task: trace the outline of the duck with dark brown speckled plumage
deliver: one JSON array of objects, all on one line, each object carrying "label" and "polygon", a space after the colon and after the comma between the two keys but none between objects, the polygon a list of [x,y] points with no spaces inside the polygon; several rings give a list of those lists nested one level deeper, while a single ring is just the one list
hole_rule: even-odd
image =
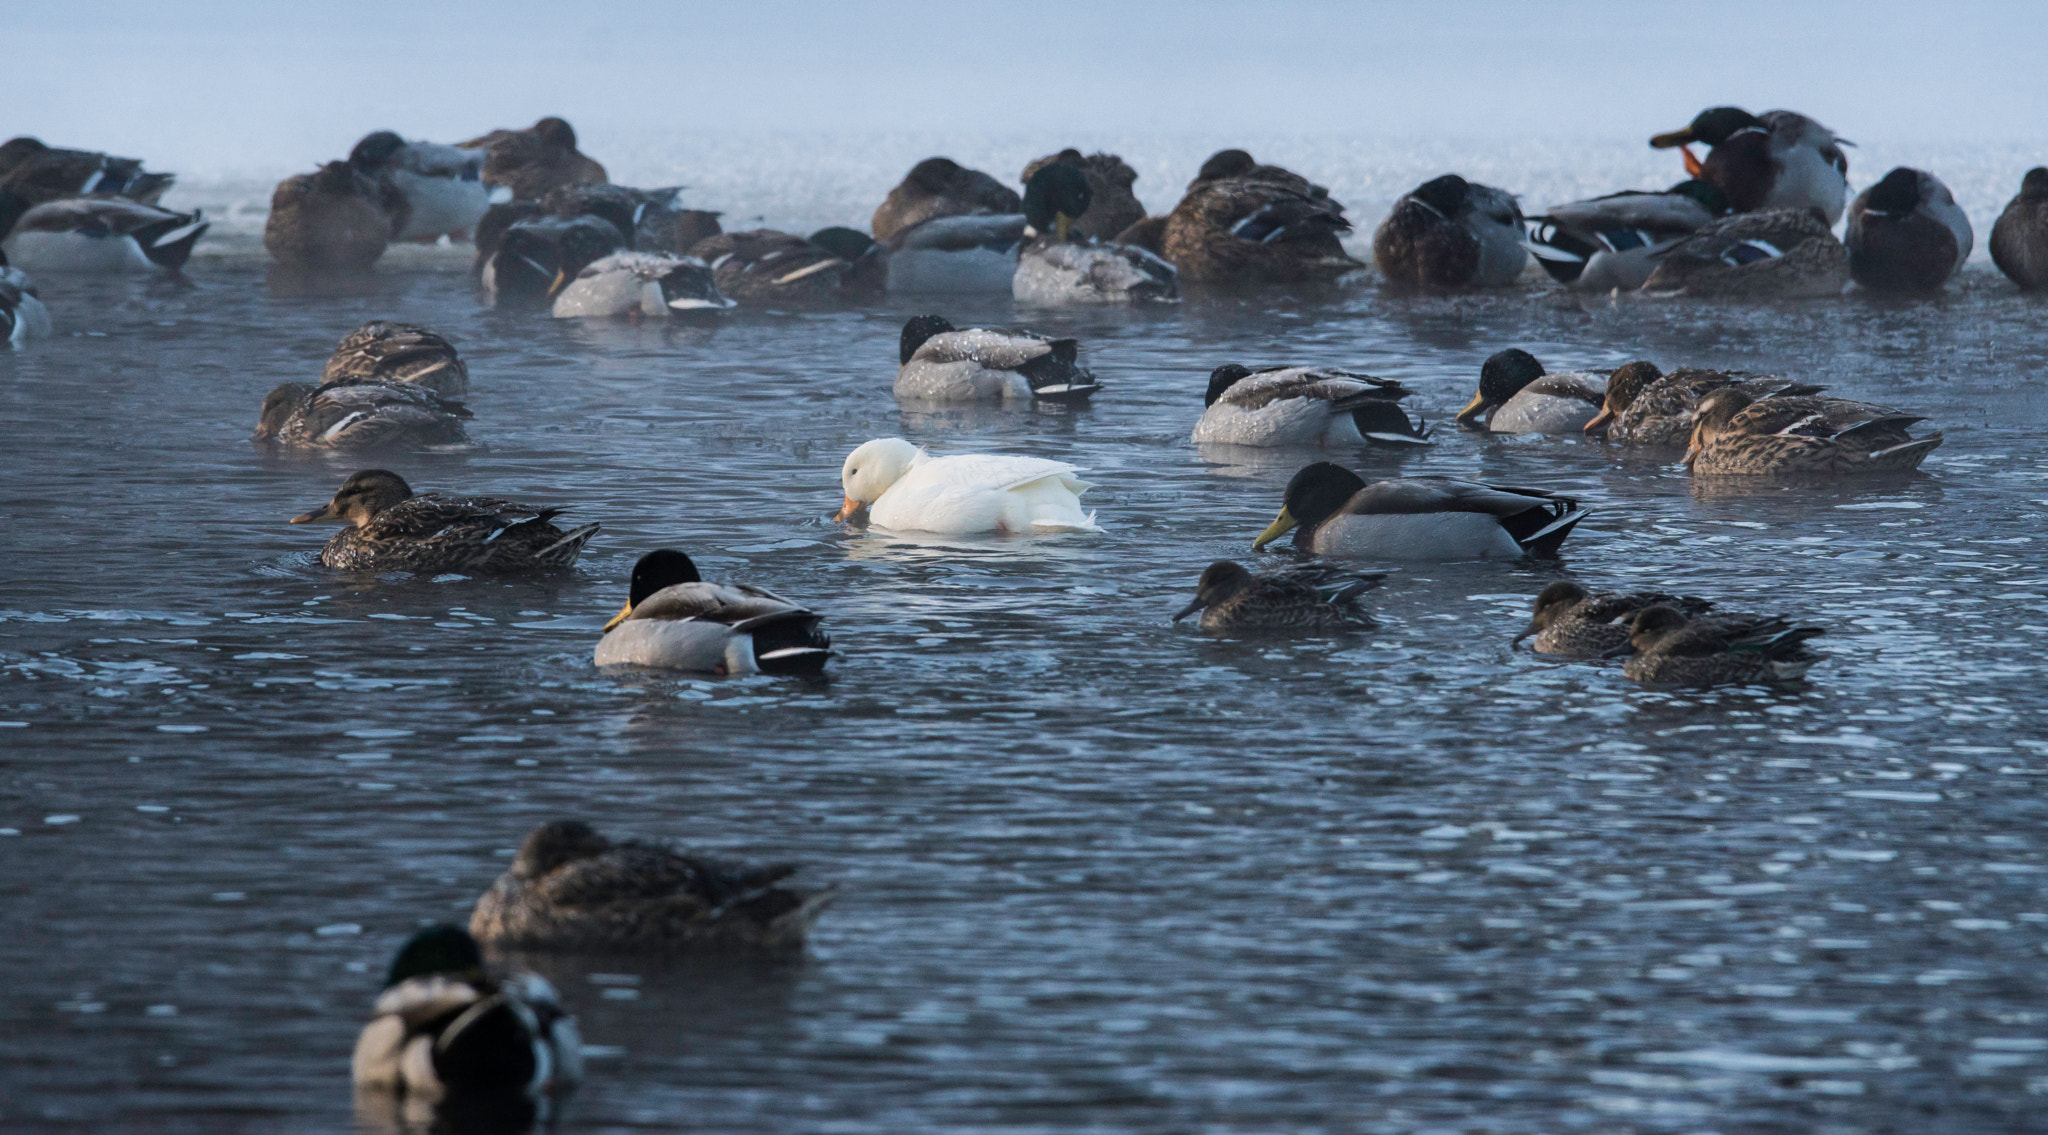
[{"label": "duck with dark brown speckled plumage", "polygon": [[594,523],[564,532],[550,522],[563,508],[536,508],[493,497],[448,497],[437,493],[415,494],[403,479],[387,470],[366,470],[350,476],[328,503],[291,519],[291,524],[338,521],[346,526],[321,550],[320,563],[332,569],[381,573],[399,571],[427,575],[450,573],[497,575],[567,570],[601,525]]}]

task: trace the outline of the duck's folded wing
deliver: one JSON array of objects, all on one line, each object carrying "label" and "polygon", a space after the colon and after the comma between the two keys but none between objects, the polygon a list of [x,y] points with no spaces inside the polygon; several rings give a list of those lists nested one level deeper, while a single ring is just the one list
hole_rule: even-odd
[{"label": "duck's folded wing", "polygon": [[1411,514],[1441,512],[1477,512],[1508,518],[1537,508],[1559,512],[1576,505],[1576,499],[1547,490],[1506,487],[1456,479],[1434,477],[1391,480],[1374,483],[1359,491],[1344,508],[1346,512],[1358,514]]},{"label": "duck's folded wing", "polygon": [[1690,197],[1662,192],[1628,191],[1555,207],[1546,215],[1552,222],[1571,229],[1591,233],[1604,232],[1611,228],[1636,229],[1659,235],[1677,235],[1693,231],[1712,219],[1705,207]]},{"label": "duck's folded wing", "polygon": [[1397,383],[1342,371],[1311,368],[1289,368],[1281,370],[1262,372],[1234,384],[1224,392],[1219,401],[1249,409],[1258,409],[1278,401],[1300,398],[1330,402],[1333,413],[1353,409],[1367,401],[1396,399],[1409,393]]},{"label": "duck's folded wing", "polygon": [[535,902],[545,905],[576,908],[600,907],[616,903],[661,898],[682,893],[706,897],[701,863],[692,857],[652,844],[629,843],[618,845],[606,853],[564,864],[527,884]]},{"label": "duck's folded wing", "polygon": [[474,1003],[483,995],[467,981],[443,975],[430,975],[408,979],[383,991],[375,1003],[376,1015],[401,1017],[412,1028]]},{"label": "duck's folded wing", "polygon": [[189,220],[185,215],[117,197],[79,197],[48,202],[29,210],[17,223],[16,232],[69,232],[86,231],[117,235],[129,235],[151,227]]},{"label": "duck's folded wing", "polygon": [[563,510],[559,508],[536,508],[495,498],[453,498],[432,494],[420,494],[375,515],[360,531],[369,540],[417,540],[440,536],[457,541],[479,541],[487,544],[510,529],[523,525],[548,522]]},{"label": "duck's folded wing", "polygon": [[952,492],[1005,491],[1051,477],[1072,479],[1072,475],[1082,471],[1078,467],[1064,462],[1032,457],[996,455],[959,455],[928,462],[912,471],[919,487],[927,491]]},{"label": "duck's folded wing", "polygon": [[1027,222],[1023,214],[985,214],[981,215],[960,215],[932,218],[894,234],[886,243],[891,252],[910,250],[941,252],[964,252],[979,249],[1001,252],[1013,250],[1022,242]]},{"label": "duck's folded wing", "polygon": [[764,589],[749,586],[699,582],[674,585],[657,592],[635,605],[630,618],[674,621],[697,619],[731,625],[754,619],[808,612],[802,607]]},{"label": "duck's folded wing", "polygon": [[1040,358],[1054,354],[1058,343],[1075,344],[1073,340],[1053,341],[1032,334],[986,329],[970,329],[939,334],[929,339],[913,354],[912,362],[943,364],[971,361],[985,367],[1001,370],[1017,370]]},{"label": "duck's folded wing", "polygon": [[457,375],[466,382],[467,370],[454,346],[441,335],[418,325],[375,320],[344,338],[330,359],[322,375],[323,384],[350,379],[380,378],[437,385],[440,378]]}]

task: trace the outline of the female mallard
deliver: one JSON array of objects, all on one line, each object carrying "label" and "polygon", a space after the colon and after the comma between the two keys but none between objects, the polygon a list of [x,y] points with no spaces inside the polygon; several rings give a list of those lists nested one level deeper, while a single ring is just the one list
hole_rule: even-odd
[{"label": "female mallard", "polygon": [[666,318],[677,313],[732,308],[735,303],[720,293],[710,266],[695,257],[681,257],[658,253],[618,251],[585,265],[570,279],[559,275],[552,310],[553,318]]},{"label": "female mallard", "polygon": [[1021,213],[1021,201],[1017,193],[986,173],[965,168],[945,157],[932,157],[917,163],[899,184],[892,189],[873,215],[870,228],[876,241],[887,243],[903,230],[936,218],[990,214],[1013,215]]},{"label": "female mallard", "polygon": [[[115,196],[148,205],[155,205],[176,178],[172,174],[144,172],[141,160],[111,156],[104,153],[50,147],[33,137],[20,136],[0,144],[0,191],[26,199],[31,205],[86,195]],[[0,224],[0,237],[6,234],[6,226]]]},{"label": "female mallard", "polygon": [[1328,284],[1363,266],[1345,252],[1340,237],[1351,230],[1342,205],[1331,199],[1325,190],[1282,168],[1257,165],[1242,151],[1225,151],[1213,156],[1159,229],[1159,252],[1187,281],[1216,285]]},{"label": "female mallard", "polygon": [[1967,216],[1955,201],[1949,188],[1931,173],[1899,166],[1856,197],[1850,205],[1843,243],[1848,250],[1851,277],[1863,288],[1880,291],[1927,292],[1940,288],[1967,259],[1973,246],[1973,232]]},{"label": "female mallard", "polygon": [[1140,247],[1089,240],[1082,242],[1071,240],[1076,222],[1086,219],[1093,206],[1090,186],[1080,167],[1054,162],[1040,167],[1028,181],[1024,204],[1027,227],[1012,280],[1012,295],[1018,302],[1046,306],[1113,303],[1178,301],[1177,270],[1157,255]]},{"label": "female mallard", "polygon": [[1576,500],[1550,491],[1503,487],[1445,477],[1421,477],[1378,482],[1368,486],[1359,476],[1333,463],[1319,462],[1302,468],[1288,483],[1278,517],[1253,542],[1256,550],[1293,531],[1295,547],[1310,553],[1351,558],[1461,560],[1487,558],[1554,557],[1560,544],[1589,513],[1578,509]]},{"label": "female mallard", "polygon": [[901,334],[899,349],[900,368],[892,392],[901,401],[930,403],[1020,401],[1084,402],[1101,388],[1092,373],[1078,365],[1078,340],[1046,338],[1032,333],[976,328],[958,330],[940,315],[923,315],[908,319]]},{"label": "female mallard", "polygon": [[289,448],[358,452],[422,448],[466,444],[463,422],[473,416],[461,403],[442,396],[432,386],[372,379],[342,378],[315,387],[305,383],[283,383],[266,396],[252,441],[270,441]]},{"label": "female mallard", "polygon": [[866,510],[872,524],[885,529],[952,534],[999,533],[1024,535],[1063,532],[1101,532],[1092,512],[1083,513],[1078,498],[1092,486],[1074,475],[1082,471],[1067,463],[1032,457],[997,455],[957,455],[935,458],[900,437],[866,442],[851,453],[842,466],[843,507],[832,519],[844,521]]},{"label": "female mallard", "polygon": [[470,933],[493,946],[538,949],[674,952],[695,949],[730,949],[791,953],[801,950],[811,926],[837,893],[833,889],[802,891],[777,885],[799,870],[792,864],[764,864],[687,854],[667,845],[637,841],[612,842],[581,821],[553,821],[534,830],[523,842],[509,868],[479,900],[470,921]]},{"label": "female mallard", "polygon": [[1285,446],[1331,444],[1368,444],[1398,447],[1428,445],[1428,429],[1412,424],[1396,403],[1411,392],[1396,381],[1343,370],[1312,367],[1267,367],[1256,371],[1235,363],[1217,367],[1212,373],[1205,398],[1206,407],[1190,438],[1195,442],[1258,446]]},{"label": "female mallard", "polygon": [[812,308],[837,304],[849,294],[848,281],[856,263],[803,237],[768,229],[725,232],[706,237],[689,250],[689,255],[711,266],[717,290],[740,306]]},{"label": "female mallard", "polygon": [[2025,174],[2020,191],[2007,205],[1995,223],[1990,238],[1990,252],[1996,266],[2023,291],[2033,291],[2048,284],[2048,167],[2036,167]]},{"label": "female mallard", "polygon": [[567,569],[601,525],[594,523],[564,532],[549,522],[564,510],[558,507],[538,508],[490,497],[448,497],[433,493],[415,495],[404,479],[386,470],[365,470],[350,476],[327,504],[291,519],[293,524],[340,520],[346,527],[326,544],[319,557],[323,566],[344,571],[487,574],[506,574]]},{"label": "female mallard", "polygon": [[609,181],[604,166],[579,152],[576,134],[570,124],[558,117],[545,117],[524,130],[496,130],[457,145],[462,149],[487,151],[481,177],[487,186],[506,186],[516,199],[537,200],[559,186],[590,182],[601,183]]},{"label": "female mallard", "polygon": [[182,269],[198,240],[210,227],[198,211],[180,213],[118,197],[79,197],[52,201],[17,212],[24,200],[0,194],[0,232],[7,232],[0,249],[18,268],[38,272],[122,273],[131,271],[176,273]]},{"label": "female mallard", "polygon": [[1368,630],[1377,625],[1359,602],[1359,595],[1381,584],[1385,573],[1362,574],[1341,572],[1315,564],[1257,576],[1233,561],[1217,561],[1204,570],[1198,582],[1196,597],[1173,618],[1175,622],[1201,611],[1200,626],[1204,631],[1232,633],[1280,632],[1318,634],[1350,630]]},{"label": "female mallard", "polygon": [[1623,673],[1632,680],[1646,684],[1700,686],[1731,684],[1766,684],[1799,679],[1822,657],[1806,649],[1805,642],[1826,632],[1821,627],[1793,625],[1787,618],[1721,617],[1691,618],[1670,606],[1646,607],[1633,616],[1627,642],[1605,653],[1605,657],[1628,657]]},{"label": "female mallard", "polygon": [[764,589],[742,584],[722,584],[702,582],[694,562],[683,552],[662,548],[641,557],[632,571],[628,603],[607,625],[593,657],[595,666],[632,665],[723,674],[772,674],[815,673],[823,668],[830,655],[830,638],[818,630],[822,617]]},{"label": "female mallard", "polygon": [[1580,431],[1599,411],[1605,397],[1605,379],[1593,372],[1546,373],[1542,364],[1526,351],[1510,347],[1491,356],[1483,363],[1476,393],[1455,419],[1461,426],[1496,433],[1571,433]]},{"label": "female mallard", "polygon": [[1842,475],[1908,472],[1917,469],[1928,454],[1943,443],[1940,431],[1915,439],[1906,430],[1924,417],[1871,404],[1839,399],[1786,397],[1757,400],[1731,386],[1709,393],[1699,404],[1685,464],[1697,474],[1777,476],[1800,475]]},{"label": "female mallard", "polygon": [[1631,619],[1641,609],[1659,605],[1677,609],[1690,617],[1701,615],[1713,607],[1710,602],[1690,596],[1676,596],[1658,592],[1592,593],[1573,581],[1561,580],[1549,584],[1536,598],[1531,620],[1513,642],[1535,635],[1534,650],[1539,653],[1574,659],[1597,658],[1628,641]]},{"label": "female mallard", "polygon": [[1084,157],[1077,149],[1067,148],[1058,153],[1032,161],[1023,170],[1020,181],[1028,187],[1039,170],[1054,164],[1066,165],[1079,171],[1084,176],[1092,203],[1085,214],[1076,215],[1069,235],[1085,241],[1115,242],[1126,229],[1145,218],[1145,211],[1132,189],[1138,173],[1117,155],[1099,152]]},{"label": "female mallard", "polygon": [[382,381],[423,386],[444,397],[458,398],[468,393],[468,371],[455,346],[444,337],[420,325],[388,320],[371,320],[342,338],[323,370],[322,384],[340,381]]},{"label": "female mallard", "polygon": [[551,984],[531,973],[495,974],[487,969],[476,939],[459,927],[440,925],[417,932],[403,946],[389,968],[371,1020],[358,1036],[352,1062],[353,1081],[358,1088],[392,1092],[431,1101],[449,1097],[522,1096],[536,1100],[568,1094],[582,1078],[582,1049],[573,1017],[566,1015]]},{"label": "female mallard", "polygon": [[16,347],[31,337],[48,337],[52,332],[49,312],[40,299],[35,285],[27,274],[9,265],[4,252],[0,252],[0,341]]},{"label": "female mallard", "polygon": [[362,271],[370,268],[381,256],[391,238],[393,213],[403,202],[394,188],[379,185],[345,162],[329,162],[314,173],[294,175],[276,186],[264,232],[264,246],[279,264],[289,269]]},{"label": "female mallard", "polygon": [[1701,297],[1761,299],[1812,298],[1839,295],[1849,284],[1849,254],[1816,212],[1805,209],[1778,209],[1717,219],[1667,251],[1641,290],[1647,293]]},{"label": "female mallard", "polygon": [[616,226],[601,218],[588,215],[568,219],[551,216],[536,216],[519,220],[505,230],[481,272],[480,281],[496,307],[552,306],[557,295],[588,266],[627,246],[627,240]]},{"label": "female mallard", "polygon": [[1524,219],[1513,196],[1503,190],[1470,182],[1455,174],[1445,174],[1418,187],[1401,198],[1373,235],[1373,262],[1392,288],[1411,291],[1441,291],[1506,285],[1519,278],[1528,260]]},{"label": "female mallard", "polygon": [[445,235],[456,240],[466,240],[490,206],[489,193],[481,178],[486,155],[475,150],[423,142],[408,142],[393,131],[378,131],[362,138],[350,152],[348,163],[369,178],[389,186],[404,206],[393,219],[392,240],[432,242]]},{"label": "female mallard", "polygon": [[1683,367],[1664,375],[1652,362],[1634,361],[1616,369],[1608,379],[1601,411],[1582,428],[1589,434],[1603,434],[1608,441],[1639,447],[1680,447],[1688,445],[1700,399],[1715,390],[1733,386],[1753,399],[1814,395],[1825,388],[1766,376]]},{"label": "female mallard", "polygon": [[[1688,176],[1716,184],[1737,214],[1776,209],[1817,210],[1831,227],[1842,215],[1846,191],[1847,160],[1840,147],[1850,144],[1810,118],[1785,110],[1770,111],[1759,117],[1735,107],[1715,107],[1701,112],[1686,128],[1652,137],[1649,144],[1657,149],[1682,147]],[[1688,146],[1695,141],[1712,147],[1704,163],[1694,157]]]},{"label": "female mallard", "polygon": [[1602,292],[1636,290],[1651,276],[1660,254],[1728,210],[1724,194],[1712,183],[1693,178],[1663,192],[1628,191],[1554,207],[1547,214],[1527,218],[1530,228],[1528,247],[1544,270],[1555,280],[1577,290]]}]

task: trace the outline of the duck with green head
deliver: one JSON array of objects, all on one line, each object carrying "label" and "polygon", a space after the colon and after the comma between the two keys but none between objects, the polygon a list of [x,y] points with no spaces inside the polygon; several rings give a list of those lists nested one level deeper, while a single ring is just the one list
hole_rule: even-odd
[{"label": "duck with green head", "polygon": [[1966,213],[1957,205],[1949,188],[1931,173],[1900,166],[1858,195],[1850,204],[1843,242],[1848,252],[1850,273],[1859,286],[1873,291],[1923,293],[1938,290],[1968,258],[1975,239]]},{"label": "duck with green head", "polygon": [[[1733,212],[1745,213],[1776,209],[1814,210],[1831,226],[1841,217],[1846,196],[1847,160],[1841,147],[1852,145],[1812,119],[1791,111],[1775,110],[1757,116],[1735,106],[1704,109],[1684,128],[1654,136],[1649,143],[1655,149],[1681,148],[1687,176],[1710,182],[1720,189]],[[1696,158],[1688,146],[1696,142],[1712,147],[1704,161]]]},{"label": "duck with green head", "polygon": [[629,665],[722,674],[795,674],[820,672],[831,655],[829,636],[818,630],[822,617],[765,589],[750,585],[703,582],[691,557],[675,549],[659,549],[642,556],[632,571],[627,604],[607,624],[593,655],[595,666]]},{"label": "duck with green head", "polygon": [[1390,288],[1400,291],[1440,292],[1511,284],[1520,276],[1528,260],[1523,216],[1513,195],[1493,187],[1471,182],[1456,174],[1445,174],[1422,184],[1401,198],[1373,235],[1373,260]]},{"label": "duck with green head", "polygon": [[1081,167],[1056,161],[1040,167],[1030,176],[1023,201],[1027,226],[1012,281],[1012,297],[1021,303],[1045,306],[1171,302],[1179,299],[1178,273],[1170,263],[1142,247],[1075,238],[1075,223],[1086,218],[1093,206],[1093,192]]},{"label": "duck with green head", "polygon": [[1493,558],[1554,557],[1561,543],[1587,515],[1573,498],[1542,490],[1504,487],[1446,477],[1416,477],[1367,484],[1354,473],[1327,461],[1303,467],[1288,483],[1278,517],[1253,541],[1255,551],[1292,532],[1294,545],[1304,552],[1337,557],[1452,561]]},{"label": "duck with green head", "polygon": [[1411,422],[1397,402],[1412,392],[1394,380],[1329,367],[1267,367],[1256,370],[1231,362],[1213,370],[1205,396],[1206,407],[1191,436],[1195,443],[1269,447],[1276,446],[1346,444],[1409,449],[1430,444],[1428,427]]},{"label": "duck with green head", "polygon": [[1031,332],[984,328],[958,329],[943,316],[928,313],[907,319],[899,337],[899,371],[891,390],[899,401],[915,403],[960,403],[977,402],[1073,404],[1085,402],[1102,388],[1095,376],[1078,362],[1079,341],[1072,338],[1051,338]]},{"label": "duck with green head", "polygon": [[1518,348],[1509,348],[1491,355],[1482,365],[1477,392],[1455,418],[1460,426],[1492,433],[1577,433],[1598,413],[1604,400],[1606,379],[1595,372],[1547,373],[1535,356]]}]

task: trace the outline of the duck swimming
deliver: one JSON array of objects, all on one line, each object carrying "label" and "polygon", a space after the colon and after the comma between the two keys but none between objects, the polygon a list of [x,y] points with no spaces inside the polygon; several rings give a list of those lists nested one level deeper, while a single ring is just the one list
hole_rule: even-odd
[{"label": "duck swimming", "polygon": [[1396,403],[1411,392],[1396,381],[1332,368],[1302,367],[1268,367],[1255,371],[1239,364],[1226,364],[1213,370],[1205,397],[1206,407],[1191,436],[1193,442],[1259,446],[1284,446],[1330,444],[1367,444],[1398,447],[1428,445],[1429,430],[1412,424]]},{"label": "duck swimming", "polygon": [[[114,196],[153,206],[175,181],[175,175],[144,171],[142,160],[110,156],[104,153],[50,147],[32,136],[19,136],[0,144],[0,192],[20,197],[33,205],[85,195]],[[6,227],[0,224],[0,236],[6,235]]]},{"label": "duck swimming", "polygon": [[2048,285],[2048,167],[2036,167],[2025,173],[2020,191],[2007,205],[1995,223],[1991,234],[1989,248],[1995,265],[2023,291],[2032,291]]},{"label": "duck swimming", "polygon": [[553,307],[557,296],[590,265],[626,247],[627,240],[617,227],[599,217],[586,215],[568,219],[551,216],[534,216],[516,222],[505,230],[481,272],[480,282],[496,307]]},{"label": "duck swimming", "polygon": [[496,974],[487,969],[477,940],[459,927],[440,925],[417,932],[405,943],[390,966],[372,1018],[358,1036],[351,1064],[355,1086],[430,1100],[454,1097],[509,1095],[538,1099],[568,1094],[582,1078],[582,1049],[574,1019],[565,1013],[551,984],[531,973]]},{"label": "duck swimming", "polygon": [[999,455],[957,455],[935,458],[901,438],[883,438],[866,442],[851,453],[842,466],[843,508],[832,518],[841,522],[865,511],[873,524],[883,529],[951,534],[996,533],[1017,535],[1101,531],[1092,512],[1083,513],[1078,498],[1092,486],[1074,475],[1083,470],[1063,462],[1031,457]]},{"label": "duck swimming", "polygon": [[1598,658],[1629,641],[1630,622],[1636,613],[1651,606],[1667,606],[1693,618],[1710,610],[1713,604],[1701,599],[1658,592],[1592,593],[1573,581],[1561,580],[1549,584],[1535,599],[1531,621],[1513,641],[1535,636],[1533,647],[1536,652],[1571,659]]},{"label": "duck swimming", "polygon": [[1519,277],[1528,260],[1524,219],[1513,196],[1502,190],[1470,182],[1456,174],[1446,174],[1423,184],[1402,197],[1376,231],[1373,242],[1374,262],[1390,287],[1412,291],[1439,291],[1507,285]]},{"label": "duck swimming", "polygon": [[1321,462],[1304,467],[1289,481],[1278,517],[1253,542],[1256,550],[1293,531],[1295,547],[1309,553],[1350,558],[1458,560],[1555,556],[1560,544],[1589,513],[1578,509],[1576,500],[1550,491],[1503,487],[1445,477],[1417,477],[1366,484],[1359,476],[1333,463]]},{"label": "duck swimming", "polygon": [[1212,285],[1249,286],[1332,283],[1363,266],[1345,252],[1340,237],[1352,229],[1341,206],[1324,189],[1287,170],[1256,164],[1244,151],[1230,150],[1213,155],[1158,231],[1158,252],[1178,269],[1182,280]]},{"label": "duck swimming", "polygon": [[619,251],[589,263],[568,279],[558,276],[552,310],[553,318],[664,318],[683,312],[713,311],[731,308],[735,303],[721,294],[710,266],[700,259],[656,253]]},{"label": "duck swimming", "polygon": [[373,379],[344,378],[317,386],[304,383],[281,383],[265,399],[252,441],[268,441],[289,448],[365,452],[373,450],[410,450],[467,443],[463,422],[473,416],[461,403],[440,395],[431,386]]},{"label": "duck swimming", "polygon": [[1007,214],[938,216],[898,230],[883,243],[885,258],[885,287],[889,293],[1008,294],[1014,290],[1019,256],[1029,225],[1024,214]]},{"label": "duck swimming", "polygon": [[329,541],[320,554],[321,564],[332,569],[381,573],[398,571],[429,575],[447,573],[494,575],[562,570],[571,567],[583,547],[601,526],[595,523],[564,532],[549,522],[564,510],[558,507],[536,508],[492,497],[449,497],[434,493],[415,495],[404,479],[386,470],[364,470],[349,477],[327,504],[291,519],[292,524],[339,521],[346,526]]},{"label": "duck swimming", "polygon": [[[1649,143],[1654,148],[1682,148],[1688,176],[1713,183],[1721,190],[1733,212],[1744,213],[1776,209],[1817,210],[1830,228],[1841,217],[1846,196],[1847,160],[1840,147],[1850,144],[1808,117],[1784,110],[1769,111],[1759,117],[1737,107],[1716,107],[1700,112],[1686,128],[1654,136]],[[1695,158],[1688,147],[1695,141],[1712,147],[1704,162]]]},{"label": "duck swimming", "polygon": [[906,321],[899,342],[900,369],[892,391],[899,401],[943,403],[970,402],[1084,402],[1101,388],[1092,374],[1078,364],[1078,340],[1046,338],[1032,333],[975,328],[960,331],[940,315],[922,315]]},{"label": "duck swimming", "polygon": [[1024,204],[1027,227],[1012,279],[1012,297],[1020,303],[1050,306],[1111,303],[1172,302],[1179,299],[1176,269],[1157,255],[1134,245],[1071,240],[1076,222],[1085,220],[1094,206],[1090,184],[1079,166],[1053,161],[1040,167],[1028,181]]},{"label": "duck swimming", "polygon": [[4,252],[0,252],[0,341],[16,347],[30,338],[48,337],[52,332],[50,317],[31,278],[25,273],[9,265]]},{"label": "duck swimming", "polygon": [[978,215],[1020,215],[1023,206],[1018,194],[987,173],[965,168],[945,157],[932,157],[917,163],[878,207],[871,220],[871,232],[877,242],[889,243],[900,231],[937,218]]},{"label": "duck swimming", "polygon": [[1593,372],[1546,373],[1542,364],[1526,351],[1511,347],[1489,357],[1482,366],[1478,390],[1455,419],[1462,426],[1494,433],[1573,433],[1581,431],[1599,411],[1605,398],[1605,379]]},{"label": "duck swimming", "polygon": [[709,235],[690,249],[689,255],[709,265],[719,292],[741,306],[771,306],[813,308],[837,304],[850,295],[849,278],[857,263],[803,237],[767,229]]},{"label": "duck swimming", "polygon": [[198,211],[180,213],[118,197],[77,197],[56,200],[22,209],[26,199],[0,194],[0,232],[7,233],[0,249],[17,269],[42,273],[179,272],[210,225]]},{"label": "duck swimming", "polygon": [[1641,289],[1644,293],[1712,298],[1762,299],[1811,298],[1838,296],[1849,284],[1849,255],[1817,213],[1807,209],[1776,209],[1730,216],[1712,222],[1668,250]]},{"label": "duck swimming", "polygon": [[1906,429],[1924,417],[1871,404],[1838,399],[1782,397],[1758,401],[1730,386],[1709,393],[1700,401],[1685,464],[1696,474],[1774,476],[1897,473],[1915,471],[1929,453],[1943,443],[1941,432],[1914,439]]},{"label": "duck swimming", "polygon": [[1693,178],[1662,192],[1628,191],[1553,207],[1547,214],[1526,218],[1531,230],[1527,248],[1554,280],[1580,291],[1635,291],[1651,276],[1660,254],[1728,210],[1725,197],[1713,183]]},{"label": "duck swimming", "polygon": [[379,185],[346,162],[329,162],[312,174],[294,175],[276,186],[265,226],[264,243],[267,251],[282,267],[299,270],[367,271],[382,256],[393,232],[392,216],[403,200],[393,187]]},{"label": "duck swimming", "polygon": [[538,200],[554,188],[581,183],[603,183],[609,181],[604,166],[579,152],[577,136],[568,122],[558,117],[545,117],[523,130],[496,130],[459,144],[460,149],[486,151],[482,177],[486,186],[505,186],[515,199]]},{"label": "duck swimming", "polygon": [[1966,213],[1957,205],[1949,188],[1931,173],[1900,166],[1858,195],[1850,205],[1843,243],[1848,251],[1850,274],[1859,286],[1875,291],[1928,292],[1939,289],[1966,261],[1973,246],[1973,232]]},{"label": "duck swimming", "polygon": [[1643,609],[1632,618],[1627,642],[1605,653],[1604,657],[1627,657],[1624,675],[1643,684],[1701,686],[1732,684],[1768,684],[1799,679],[1823,656],[1811,652],[1804,643],[1826,632],[1820,626],[1795,626],[1783,617],[1766,618],[1714,616],[1691,618],[1673,607],[1659,605]]},{"label": "duck swimming", "polygon": [[823,618],[764,589],[744,584],[722,584],[702,582],[694,562],[681,551],[662,549],[643,555],[632,570],[628,603],[606,626],[594,654],[594,665],[634,665],[720,674],[792,674],[820,672],[830,656],[830,638],[817,629]]},{"label": "duck swimming", "polygon": [[837,893],[831,889],[803,891],[779,885],[799,869],[791,864],[763,864],[689,854],[664,844],[609,840],[581,821],[555,821],[535,829],[522,843],[508,871],[478,900],[469,929],[479,940],[500,947],[561,950],[636,951],[669,954],[692,950],[730,949],[785,954],[801,951],[811,926]]},{"label": "duck swimming", "polygon": [[1313,634],[1372,629],[1376,624],[1359,602],[1359,595],[1381,584],[1385,573],[1346,573],[1315,564],[1257,576],[1233,561],[1218,561],[1207,567],[1198,581],[1196,598],[1174,616],[1175,623],[1200,611],[1199,624],[1204,631],[1231,633],[1283,632]]},{"label": "duck swimming", "polygon": [[1807,396],[1820,393],[1825,388],[1769,376],[1682,367],[1666,375],[1648,361],[1634,361],[1616,369],[1608,379],[1601,411],[1582,428],[1586,434],[1602,434],[1608,441],[1637,447],[1681,447],[1689,444],[1699,400],[1713,391],[1731,386],[1755,400],[1785,396]]},{"label": "duck swimming", "polygon": [[322,384],[344,381],[385,381],[423,386],[445,397],[458,398],[468,393],[468,367],[453,344],[446,338],[421,325],[389,320],[371,320],[341,339],[323,370]]},{"label": "duck swimming", "polygon": [[479,151],[423,142],[408,142],[393,131],[377,131],[362,138],[352,150],[347,162],[360,173],[389,187],[402,209],[394,211],[392,240],[431,242],[445,235],[457,240],[467,239],[489,207],[489,192],[481,178],[486,156]]}]

